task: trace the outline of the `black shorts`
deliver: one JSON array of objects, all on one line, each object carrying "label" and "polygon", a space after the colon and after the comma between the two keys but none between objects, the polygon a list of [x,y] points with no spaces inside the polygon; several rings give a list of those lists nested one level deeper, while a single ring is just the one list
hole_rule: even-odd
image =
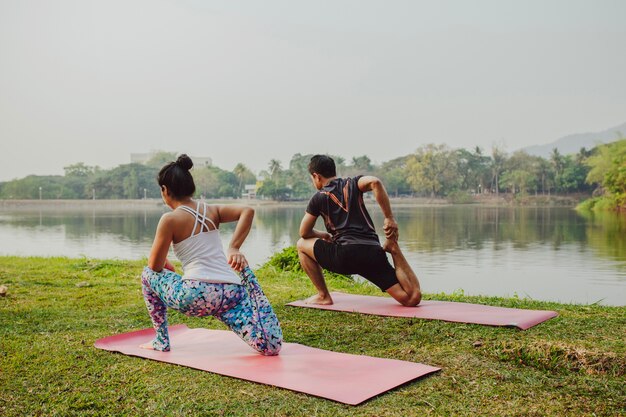
[{"label": "black shorts", "polygon": [[380,245],[354,244],[341,245],[327,242],[319,238],[314,245],[314,254],[317,261],[323,268],[333,272],[346,275],[357,274],[362,276],[380,288],[383,292],[398,283],[396,272],[389,262],[386,253]]}]

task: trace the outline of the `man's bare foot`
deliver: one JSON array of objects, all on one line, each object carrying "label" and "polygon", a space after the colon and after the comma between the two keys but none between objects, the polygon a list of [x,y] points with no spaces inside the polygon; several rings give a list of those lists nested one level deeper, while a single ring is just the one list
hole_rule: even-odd
[{"label": "man's bare foot", "polygon": [[398,243],[396,240],[391,240],[387,239],[383,242],[382,246],[383,250],[391,254],[395,253],[400,250]]},{"label": "man's bare foot", "polygon": [[318,294],[315,295],[310,297],[304,300],[305,305],[306,304],[327,305],[332,305],[333,301],[330,295],[330,294],[325,297],[322,296]]},{"label": "man's bare foot", "polygon": [[155,350],[153,346],[152,342],[147,342],[149,343],[145,343],[138,346],[142,349],[152,350]]}]

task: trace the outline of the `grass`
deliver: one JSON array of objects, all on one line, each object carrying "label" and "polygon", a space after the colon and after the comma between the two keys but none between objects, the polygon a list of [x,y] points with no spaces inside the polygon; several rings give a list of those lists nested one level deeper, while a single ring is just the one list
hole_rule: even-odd
[{"label": "grass", "polygon": [[[96,338],[151,326],[141,295],[139,276],[144,262],[83,259],[0,257],[0,284],[9,287],[7,297],[0,297],[0,416],[33,416],[156,416],[229,415],[248,416],[338,416],[517,415],[521,416],[568,415],[626,415],[625,373],[626,307],[567,305],[514,298],[510,299],[435,294],[425,297],[512,307],[556,310],[560,316],[526,331],[437,321],[381,317],[287,307],[285,303],[311,295],[313,287],[300,271],[286,271],[269,264],[256,272],[281,321],[286,340],[329,350],[426,363],[444,368],[441,372],[398,388],[355,407],[289,391],[181,367],[102,351],[92,347]],[[378,289],[337,276],[329,278],[330,289],[355,293],[380,295]],[[213,318],[190,318],[172,311],[170,324],[185,323],[190,327],[225,328]]]}]

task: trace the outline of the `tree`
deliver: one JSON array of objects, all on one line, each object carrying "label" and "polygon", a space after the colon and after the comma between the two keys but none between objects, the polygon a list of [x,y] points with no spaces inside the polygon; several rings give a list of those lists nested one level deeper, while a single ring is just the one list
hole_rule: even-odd
[{"label": "tree", "polygon": [[518,191],[522,194],[526,193],[528,189],[532,189],[537,190],[537,178],[538,166],[536,158],[523,151],[516,151],[504,164],[504,169],[501,180],[501,184],[507,188],[514,194]]},{"label": "tree", "polygon": [[308,154],[304,155],[297,153],[293,155],[290,161],[289,168],[284,174],[284,183],[290,191],[290,196],[293,198],[308,198],[314,191],[310,178],[310,175],[308,169],[308,165],[313,154]]},{"label": "tree", "polygon": [[270,179],[263,181],[257,192],[258,195],[269,198],[275,200],[282,201],[287,199],[289,195],[289,189],[276,181]]},{"label": "tree", "polygon": [[239,189],[239,180],[235,173],[212,166],[204,166],[206,167],[195,168],[191,171],[196,185],[196,195],[207,198],[238,197],[242,195]]},{"label": "tree", "polygon": [[74,199],[78,197],[72,189],[65,186],[64,181],[64,177],[60,176],[41,176],[31,175],[23,178],[14,180],[4,183],[0,191],[0,197],[8,199],[44,199]]},{"label": "tree", "polygon": [[588,188],[585,182],[589,169],[584,163],[580,155],[568,155],[562,158],[563,165],[559,181],[559,186],[562,192],[575,192],[586,191]]},{"label": "tree", "polygon": [[280,175],[282,171],[282,166],[280,161],[276,159],[271,159],[269,163],[269,175],[272,180],[276,180]]},{"label": "tree", "polygon": [[237,194],[240,196],[243,190],[245,184],[256,183],[256,177],[253,172],[242,163],[238,163],[233,169],[233,173],[236,177],[238,181],[237,188]]},{"label": "tree", "polygon": [[562,191],[561,177],[563,172],[565,161],[563,156],[559,152],[557,148],[553,148],[552,152],[549,159],[551,163],[554,175],[554,179],[555,185],[557,191]]},{"label": "tree", "polygon": [[585,161],[590,169],[586,179],[589,184],[598,184],[605,193],[605,199],[608,200],[611,207],[622,210],[626,209],[626,139],[621,139],[615,142],[597,147],[594,153]]},{"label": "tree", "polygon": [[376,169],[375,173],[383,182],[389,194],[397,197],[400,194],[410,194],[412,191],[411,187],[407,181],[407,164],[408,156],[403,156],[384,163],[378,168]]},{"label": "tree", "polygon": [[352,166],[357,170],[362,172],[367,173],[371,172],[373,169],[373,164],[372,166],[371,160],[367,155],[363,155],[361,156],[352,158]]},{"label": "tree", "polygon": [[95,167],[85,165],[83,162],[81,162],[74,164],[70,165],[63,168],[66,177],[87,177],[94,174],[95,170]]},{"label": "tree", "polygon": [[130,199],[136,199],[140,198],[140,190],[138,176],[136,170],[133,169],[129,171],[129,175],[124,178],[123,181],[124,197]]},{"label": "tree", "polygon": [[443,195],[458,188],[459,179],[456,169],[457,162],[456,153],[452,151],[445,145],[438,145],[430,144],[418,149],[414,154],[410,155],[407,161],[407,181],[416,192],[421,193],[426,193],[433,197]]},{"label": "tree", "polygon": [[551,189],[554,185],[553,172],[551,168],[550,162],[543,158],[538,157],[537,162],[537,181],[540,186],[542,194],[545,194],[546,188],[549,195]]},{"label": "tree", "polygon": [[97,199],[123,199],[130,198],[134,199],[143,197],[143,190],[146,189],[146,196],[150,198],[156,198],[160,197],[160,193],[158,185],[155,179],[158,171],[157,168],[135,163],[131,163],[118,166],[110,170],[103,170],[98,172],[87,182],[86,187],[87,193],[94,193]]},{"label": "tree", "polygon": [[496,195],[498,195],[500,186],[499,182],[499,178],[502,173],[507,157],[505,152],[497,146],[495,144],[492,148],[491,163],[491,188],[495,190]]},{"label": "tree", "polygon": [[490,157],[482,155],[482,150],[480,147],[476,146],[472,152],[462,149],[456,150],[458,163],[457,166],[458,173],[460,176],[460,188],[466,190],[471,190],[477,193],[481,193],[484,191],[484,187],[489,175],[489,168]]}]

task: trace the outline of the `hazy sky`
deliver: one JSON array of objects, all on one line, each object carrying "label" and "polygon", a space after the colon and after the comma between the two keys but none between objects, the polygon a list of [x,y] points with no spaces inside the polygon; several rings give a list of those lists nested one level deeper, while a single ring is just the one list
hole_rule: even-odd
[{"label": "hazy sky", "polygon": [[0,0],[0,181],[35,174],[62,174],[64,166],[78,162],[109,168],[130,161],[130,153],[163,150],[211,157],[217,166],[230,170],[240,161],[256,171],[266,168],[270,158],[280,159],[285,168],[294,153],[335,153],[348,159],[365,153],[378,163],[409,153],[430,142],[468,148],[479,145],[488,150],[496,142],[510,151],[527,145],[549,143],[567,134],[604,130],[626,121],[626,0],[453,1],[381,0],[276,1],[146,0]]}]

